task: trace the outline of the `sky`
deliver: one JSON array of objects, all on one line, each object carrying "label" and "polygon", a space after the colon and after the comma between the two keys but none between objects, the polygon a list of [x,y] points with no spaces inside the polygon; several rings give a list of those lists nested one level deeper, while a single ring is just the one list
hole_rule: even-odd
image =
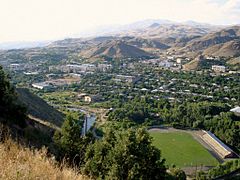
[{"label": "sky", "polygon": [[240,0],[0,0],[0,42],[21,41],[34,41],[59,39],[83,32],[100,26],[111,25],[121,25],[147,19],[165,19],[180,22],[191,20],[205,23],[231,25],[234,24],[240,24]]}]

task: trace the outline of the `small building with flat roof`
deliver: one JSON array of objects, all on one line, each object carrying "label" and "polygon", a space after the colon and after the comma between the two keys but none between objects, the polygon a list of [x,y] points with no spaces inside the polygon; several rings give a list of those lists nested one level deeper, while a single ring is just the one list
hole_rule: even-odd
[{"label": "small building with flat roof", "polygon": [[240,116],[240,107],[238,107],[240,106],[236,107],[230,110],[232,112],[237,116]]},{"label": "small building with flat roof", "polygon": [[43,90],[44,89],[51,89],[53,86],[48,83],[44,82],[40,82],[42,83],[34,83],[33,82],[32,87]]},{"label": "small building with flat roof", "polygon": [[213,65],[212,68],[213,71],[218,72],[225,72],[226,71],[226,67],[224,66],[217,65]]}]

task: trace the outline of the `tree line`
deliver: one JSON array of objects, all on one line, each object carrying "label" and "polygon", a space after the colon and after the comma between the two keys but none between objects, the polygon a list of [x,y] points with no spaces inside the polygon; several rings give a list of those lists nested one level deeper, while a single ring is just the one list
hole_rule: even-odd
[{"label": "tree line", "polygon": [[225,103],[204,101],[200,102],[190,102],[186,101],[181,103],[176,102],[174,103],[170,103],[165,99],[156,100],[146,96],[147,97],[137,97],[132,100],[125,102],[120,101],[116,104],[114,109],[110,112],[108,116],[108,120],[113,121],[121,121],[125,120],[133,122],[137,124],[145,124],[151,126],[151,125],[170,124],[176,128],[191,128],[208,130],[212,132],[217,136],[223,141],[238,151],[240,150],[240,118],[230,111],[231,107]]},{"label": "tree line", "polygon": [[167,179],[171,180],[178,179],[186,179],[186,175],[182,170],[173,167],[167,172],[167,167],[165,164],[165,159],[161,157],[160,151],[152,145],[152,139],[145,128],[124,126],[124,125],[116,123],[111,123],[104,129],[104,136],[100,139],[95,139],[90,131],[86,136],[81,136],[82,126],[81,121],[70,113],[67,116],[62,126],[61,131],[55,131],[54,140],[56,152],[56,156],[59,161],[66,161],[71,165],[78,168],[84,174],[89,176],[94,179],[147,179]]}]

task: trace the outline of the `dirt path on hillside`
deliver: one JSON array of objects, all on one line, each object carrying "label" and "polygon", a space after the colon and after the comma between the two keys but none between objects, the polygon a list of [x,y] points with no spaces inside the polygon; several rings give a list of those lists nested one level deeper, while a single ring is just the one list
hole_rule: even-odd
[{"label": "dirt path on hillside", "polygon": [[57,126],[52,123],[51,123],[48,121],[43,120],[35,117],[29,114],[28,117],[29,119],[36,122],[48,127],[55,130],[59,130],[60,132],[61,128]]}]

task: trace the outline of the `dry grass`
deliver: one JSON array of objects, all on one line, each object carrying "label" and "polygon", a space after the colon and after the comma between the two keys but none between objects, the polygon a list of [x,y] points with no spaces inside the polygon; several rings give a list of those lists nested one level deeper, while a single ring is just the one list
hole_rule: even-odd
[{"label": "dry grass", "polygon": [[20,180],[25,179],[32,180],[30,179],[49,180],[75,180],[88,179],[77,173],[74,169],[68,168],[63,164],[60,169],[56,164],[56,161],[52,158],[46,157],[46,149],[38,150],[32,150],[28,148],[25,148],[17,144],[10,139],[8,139],[4,142],[0,142],[0,179],[12,180],[16,179]]}]

